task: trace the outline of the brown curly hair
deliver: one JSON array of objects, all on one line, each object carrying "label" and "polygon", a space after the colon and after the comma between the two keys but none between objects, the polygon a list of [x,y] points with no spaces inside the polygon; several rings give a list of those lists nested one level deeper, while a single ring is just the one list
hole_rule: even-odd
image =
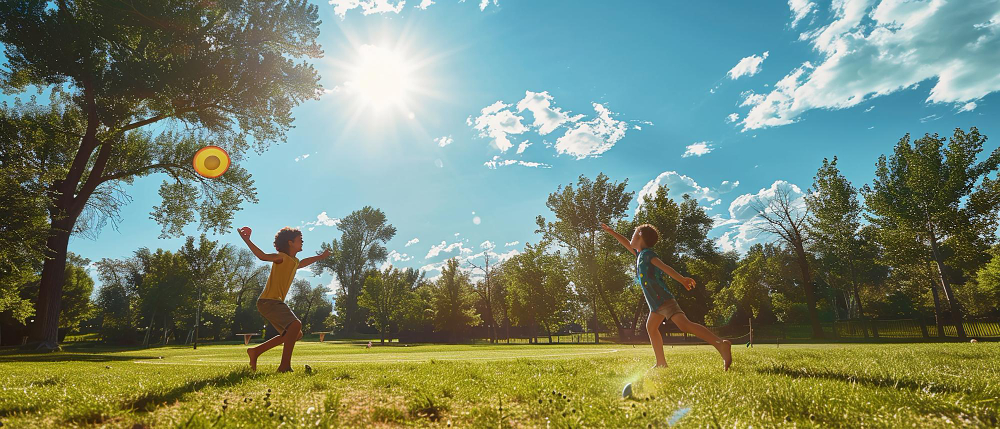
[{"label": "brown curly hair", "polygon": [[299,229],[290,227],[284,227],[275,235],[274,242],[275,249],[283,253],[287,254],[289,251],[288,243],[298,237],[302,235],[301,231]]},{"label": "brown curly hair", "polygon": [[648,247],[652,247],[657,243],[658,239],[659,232],[656,227],[650,224],[642,224],[637,227],[638,232],[644,243]]}]

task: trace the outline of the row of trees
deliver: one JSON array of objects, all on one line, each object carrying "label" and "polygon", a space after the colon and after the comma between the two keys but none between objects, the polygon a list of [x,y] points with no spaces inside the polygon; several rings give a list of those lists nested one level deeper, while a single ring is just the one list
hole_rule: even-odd
[{"label": "row of trees", "polygon": [[[756,215],[749,221],[763,238],[743,255],[720,251],[708,234],[714,223],[701,205],[687,195],[675,201],[664,186],[645,198],[632,217],[626,213],[635,194],[627,191],[627,180],[618,183],[603,174],[558,187],[545,201],[554,218],[536,217],[540,241],[503,256],[487,241],[479,254],[450,259],[432,281],[420,271],[389,266],[386,244],[397,232],[381,210],[368,206],[351,213],[337,225],[341,237],[321,244],[333,256],[314,265],[315,274],[330,273],[337,281],[335,306],[326,298],[327,289],[300,279],[294,283],[288,299],[308,333],[333,329],[339,334],[379,333],[382,339],[395,336],[455,342],[474,327],[494,341],[517,334],[550,335],[568,328],[613,331],[623,338],[633,337],[647,310],[640,289],[632,282],[634,257],[598,228],[606,220],[625,232],[644,222],[659,226],[660,239],[653,249],[668,264],[696,279],[702,287],[676,295],[690,318],[718,326],[754,317],[758,322],[809,323],[816,338],[823,335],[820,322],[841,319],[907,318],[933,316],[942,335],[946,324],[954,325],[959,336],[966,313],[1000,316],[1000,247],[995,245],[1000,194],[995,177],[1000,150],[978,160],[986,138],[974,130],[956,130],[950,140],[932,134],[916,140],[905,137],[896,144],[892,155],[879,158],[874,182],[858,189],[840,173],[837,158],[822,161],[810,189],[803,193],[790,186],[779,187],[749,203]],[[94,264],[103,285],[92,304],[87,298],[94,287],[86,269],[90,262],[69,254],[61,318],[64,329],[97,326],[106,340],[158,342],[227,337],[234,333],[255,331],[264,324],[253,304],[266,282],[267,268],[247,252],[202,237],[189,237],[178,251],[140,249],[124,261],[104,259]],[[20,283],[19,300],[28,301],[37,294],[38,274]],[[29,317],[9,309],[3,313],[6,324]]]}]

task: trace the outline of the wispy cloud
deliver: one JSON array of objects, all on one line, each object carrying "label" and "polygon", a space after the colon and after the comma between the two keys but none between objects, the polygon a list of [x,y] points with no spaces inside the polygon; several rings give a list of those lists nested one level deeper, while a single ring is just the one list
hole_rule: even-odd
[{"label": "wispy cloud", "polygon": [[741,123],[744,131],[790,124],[798,121],[804,112],[815,109],[848,109],[870,99],[913,88],[923,81],[935,82],[925,101],[932,103],[968,103],[1000,89],[1000,77],[996,72],[1000,42],[1000,1],[946,1],[904,2],[892,0],[842,0],[833,2],[830,22],[802,33],[799,40],[809,41],[819,57],[817,62],[806,61],[786,74],[763,99],[755,103]]},{"label": "wispy cloud", "polygon": [[314,230],[316,226],[335,226],[340,223],[341,220],[337,218],[332,218],[328,216],[326,210],[317,215],[316,221],[304,222],[302,226],[307,227],[309,231]]}]

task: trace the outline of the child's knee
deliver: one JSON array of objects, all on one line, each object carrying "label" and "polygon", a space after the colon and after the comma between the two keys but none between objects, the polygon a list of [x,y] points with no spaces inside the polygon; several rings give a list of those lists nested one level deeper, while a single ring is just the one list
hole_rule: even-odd
[{"label": "child's knee", "polygon": [[300,328],[300,331],[299,329],[298,333],[296,341],[301,340],[302,336],[303,338],[303,333]]}]

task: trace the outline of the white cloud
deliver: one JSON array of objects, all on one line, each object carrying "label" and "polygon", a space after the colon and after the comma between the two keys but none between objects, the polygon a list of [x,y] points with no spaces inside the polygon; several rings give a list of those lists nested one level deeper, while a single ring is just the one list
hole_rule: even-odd
[{"label": "white cloud", "polygon": [[443,253],[450,253],[456,250],[458,250],[460,254],[473,252],[471,248],[464,247],[464,241],[460,241],[449,244],[445,241],[442,241],[439,245],[435,245],[431,247],[424,259],[429,259],[438,256]]},{"label": "white cloud", "polygon": [[731,123],[735,122],[739,120],[739,114],[737,113],[732,113],[726,116],[726,123]]},{"label": "white cloud", "polygon": [[[481,11],[485,10],[485,9],[491,2],[491,0],[481,0],[479,4],[479,7]],[[492,4],[495,6],[499,5],[498,4],[498,0],[492,0]]]},{"label": "white cloud", "polygon": [[[553,98],[547,91],[539,92],[526,91],[526,96],[515,105],[516,112],[510,109],[511,105],[499,101],[482,109],[480,115],[474,118],[470,116],[466,121],[468,125],[479,131],[479,137],[488,138],[503,154],[515,144],[509,140],[509,136],[522,134],[529,131],[535,131],[540,136],[549,134],[562,126],[568,130],[557,139],[554,146],[558,154],[569,154],[579,159],[597,156],[607,151],[623,138],[629,126],[625,121],[615,119],[616,114],[602,104],[592,103],[596,116],[589,120],[583,120],[585,114],[573,115],[553,105]],[[496,157],[491,161],[487,161],[484,165],[491,168],[516,164],[527,166],[548,168],[547,164],[509,160],[500,160]],[[525,118],[519,114],[526,110],[531,112],[534,121],[527,125],[522,122]],[[518,146],[517,153],[521,154],[532,143],[525,141]],[[652,124],[647,121],[641,123]]]},{"label": "white cloud", "polygon": [[588,121],[579,122],[556,141],[555,148],[558,154],[568,154],[580,159],[597,156],[607,151],[623,138],[627,129],[626,122],[614,119],[613,114],[604,104],[592,103],[598,117]]},{"label": "white cloud", "polygon": [[808,62],[788,73],[763,100],[755,104],[742,122],[744,130],[783,125],[796,122],[804,112],[814,109],[845,109],[873,98],[912,88],[925,80],[934,82],[926,101],[932,103],[969,103],[1000,89],[1000,73],[996,72],[1000,59],[1000,1],[957,1],[839,0],[832,4],[834,20],[827,25],[802,33],[800,39],[810,42],[821,58],[817,67]]},{"label": "white cloud", "polygon": [[516,154],[522,154],[527,148],[533,144],[526,140],[522,142],[521,142],[517,149]]},{"label": "white cloud", "polygon": [[405,4],[405,0],[400,0],[394,4],[391,0],[329,0],[329,4],[334,5],[334,13],[342,19],[344,19],[348,11],[360,7],[364,16],[377,13],[399,13]]},{"label": "white cloud", "polygon": [[804,193],[797,185],[781,180],[777,180],[768,188],[763,188],[754,194],[744,194],[737,197],[730,203],[728,219],[718,215],[713,216],[713,228],[728,227],[726,231],[715,241],[723,251],[735,250],[741,253],[746,252],[754,243],[775,238],[760,233],[759,226],[762,221],[753,207],[754,201],[765,201],[774,197],[779,189],[784,189],[788,190],[792,199],[792,206],[797,210],[804,209]]},{"label": "white cloud", "polygon": [[865,113],[872,111],[875,107],[874,105],[873,105],[869,107],[864,110]]},{"label": "white cloud", "polygon": [[506,136],[513,134],[521,134],[529,130],[521,122],[524,118],[515,114],[506,108],[511,106],[500,101],[498,101],[493,104],[481,110],[481,115],[473,120],[470,116],[466,123],[473,127],[480,132],[479,136],[485,138],[490,138],[492,141],[501,152],[505,152],[513,145]]},{"label": "white cloud", "polygon": [[573,122],[577,121],[583,117],[583,115],[570,116],[568,112],[563,112],[559,107],[551,107],[552,97],[547,91],[537,93],[530,91],[526,91],[525,97],[517,103],[516,108],[518,113],[528,110],[532,113],[534,120],[532,126],[537,128],[540,135],[547,135],[565,122]]},{"label": "white cloud", "polygon": [[341,220],[336,218],[331,218],[326,214],[328,213],[324,211],[317,215],[316,221],[304,222],[302,226],[309,226],[308,230],[310,231],[314,230],[316,226],[335,226],[340,223]]},{"label": "white cloud", "polygon": [[697,182],[691,177],[672,171],[666,171],[644,185],[637,195],[638,206],[642,206],[646,198],[653,197],[660,186],[666,186],[668,189],[668,197],[672,199],[679,199],[686,193],[696,200],[702,200],[712,203],[718,199],[720,195],[730,192],[739,185],[739,181],[723,181],[718,188],[713,189],[708,187],[699,186]]},{"label": "white cloud", "polygon": [[763,94],[755,94],[753,90],[742,91],[740,95],[744,100],[740,103],[740,107],[753,106],[758,104],[767,97]]},{"label": "white cloud", "polygon": [[507,242],[505,243],[505,247],[509,247],[516,246],[521,243],[518,242],[520,241],[514,241],[512,242]]},{"label": "white cloud", "polygon": [[419,243],[419,238],[414,238],[408,241],[407,241],[404,247],[408,247],[415,244]]},{"label": "white cloud", "polygon": [[490,250],[495,249],[496,245],[496,244],[488,240],[487,240],[480,244],[480,248],[483,249]]},{"label": "white cloud", "polygon": [[968,111],[969,112],[974,111],[977,107],[977,103],[973,102],[968,102],[961,106],[958,111],[959,113]]},{"label": "white cloud", "polygon": [[474,216],[472,220],[472,222],[476,225],[482,224],[481,223],[481,218],[478,216]]},{"label": "white cloud", "polygon": [[731,80],[735,80],[743,76],[752,76],[758,73],[761,69],[763,61],[769,56],[769,51],[765,51],[761,56],[753,55],[742,58],[727,74]]},{"label": "white cloud", "polygon": [[494,156],[494,158],[489,161],[484,162],[484,166],[485,166],[491,169],[495,169],[511,165],[519,165],[534,168],[551,168],[551,165],[542,163],[508,159],[505,160],[500,158],[500,156]]},{"label": "white cloud", "polygon": [[686,146],[686,150],[682,156],[684,158],[692,156],[701,156],[707,154],[711,152],[715,149],[713,143],[706,141],[697,142],[690,145]]},{"label": "white cloud", "polygon": [[311,156],[309,155],[311,154],[304,154],[299,156],[298,156],[295,158],[294,159],[295,162],[300,162],[298,161],[306,159]]},{"label": "white cloud", "polygon": [[808,0],[789,0],[788,3],[790,9],[793,15],[793,20],[791,24],[791,28],[795,28],[798,23],[816,9],[816,4]]},{"label": "white cloud", "polygon": [[936,114],[932,114],[927,116],[920,118],[920,122],[923,123],[934,121],[942,118],[940,116]]},{"label": "white cloud", "polygon": [[453,139],[450,134],[449,136],[443,136],[438,138],[434,138],[433,141],[438,144],[439,147],[444,147],[452,143],[453,143]]},{"label": "white cloud", "polygon": [[429,6],[435,3],[433,0],[423,0],[417,5],[416,6],[417,8],[422,10],[426,10]]}]

